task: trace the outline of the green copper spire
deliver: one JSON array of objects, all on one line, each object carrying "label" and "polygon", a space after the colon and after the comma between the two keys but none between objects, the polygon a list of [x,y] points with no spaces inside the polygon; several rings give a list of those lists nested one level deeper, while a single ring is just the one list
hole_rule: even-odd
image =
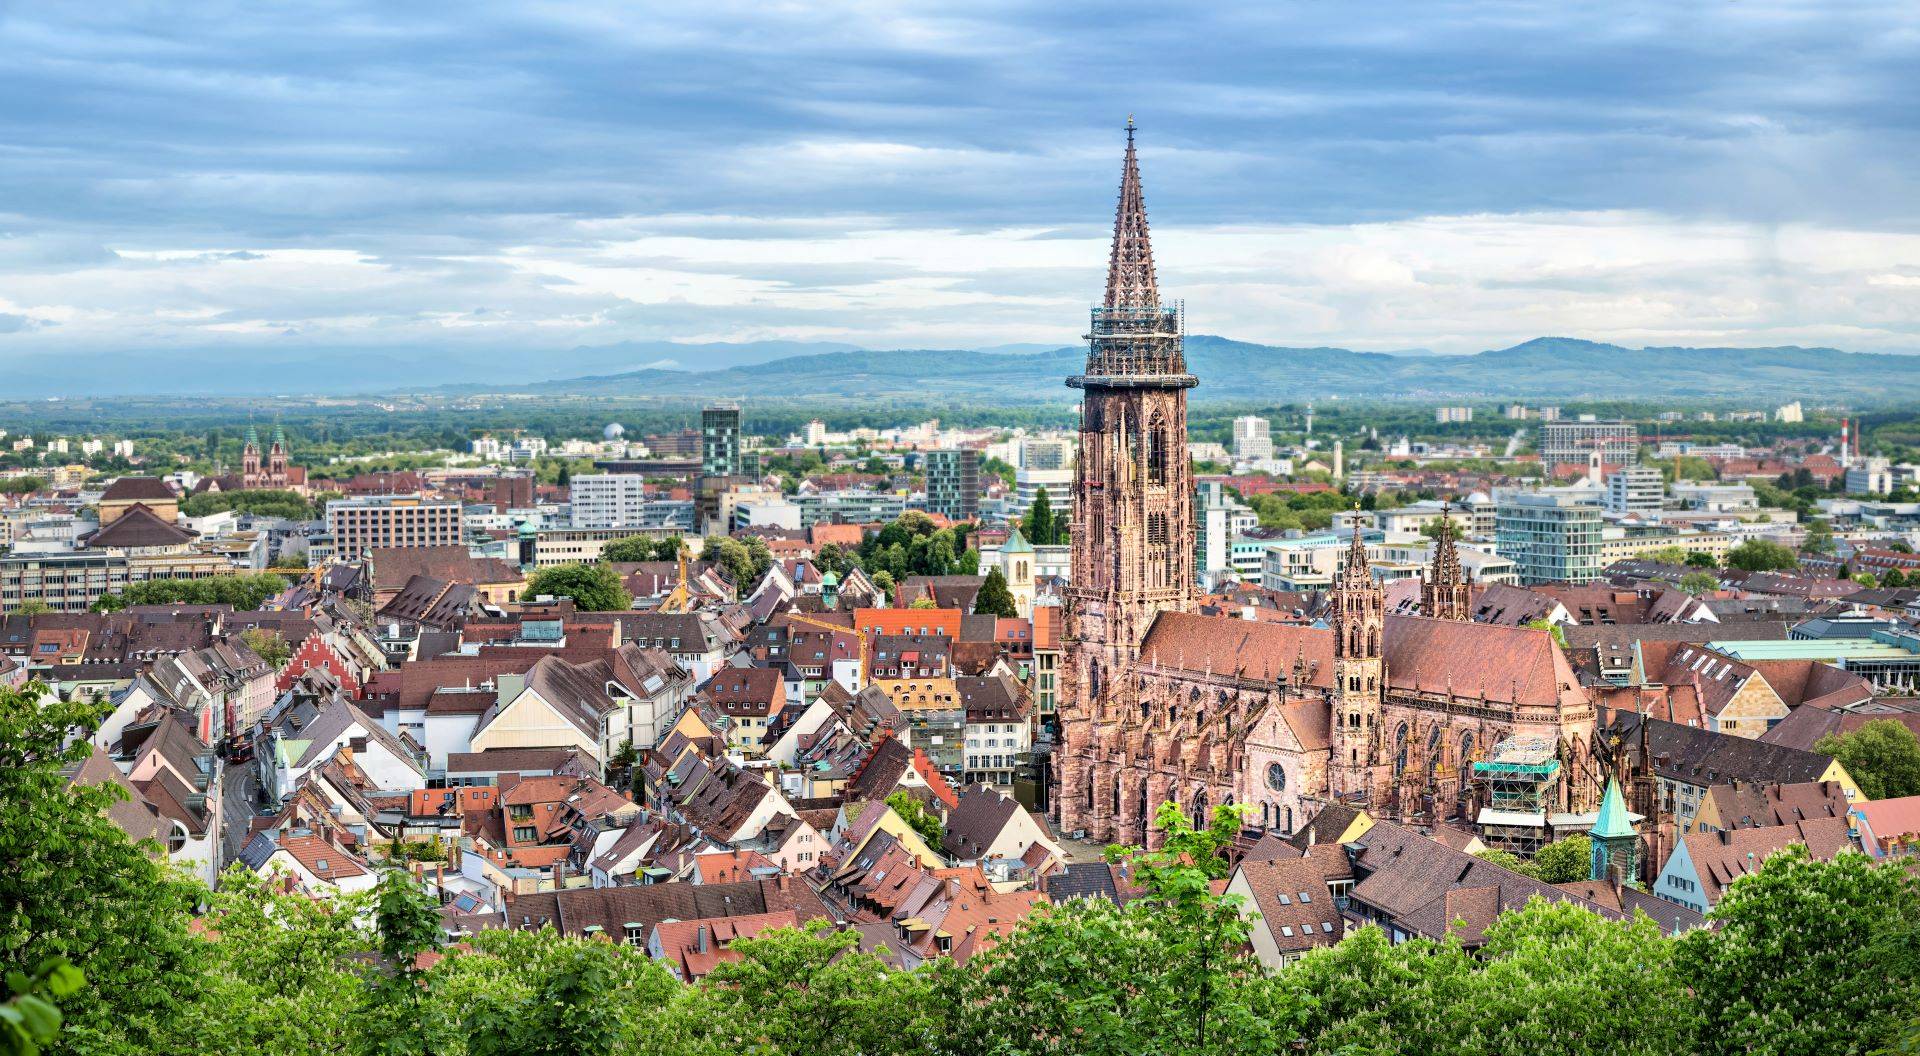
[{"label": "green copper spire", "polygon": [[1033,553],[1033,548],[1024,537],[1017,525],[1013,525],[1009,536],[1000,549],[1002,553]]},{"label": "green copper spire", "polygon": [[1600,811],[1589,832],[1590,836],[1600,839],[1631,838],[1637,835],[1632,825],[1616,780],[1610,777],[1606,786]]},{"label": "green copper spire", "polygon": [[283,428],[280,425],[276,424],[273,437],[273,445],[284,450],[285,446],[285,436]]},{"label": "green copper spire", "polygon": [[250,422],[245,438],[245,446],[253,448],[259,448],[259,440],[257,429]]}]

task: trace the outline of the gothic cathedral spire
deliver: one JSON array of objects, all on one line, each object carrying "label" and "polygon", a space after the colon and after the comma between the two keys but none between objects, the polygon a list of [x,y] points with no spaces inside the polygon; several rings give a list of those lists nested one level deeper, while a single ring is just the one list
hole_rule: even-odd
[{"label": "gothic cathedral spire", "polygon": [[1063,613],[1060,706],[1062,735],[1056,808],[1065,831],[1084,829],[1096,839],[1147,845],[1156,795],[1115,748],[1146,719],[1138,708],[1123,706],[1143,639],[1160,612],[1188,610],[1195,596],[1193,482],[1187,447],[1186,390],[1198,384],[1184,364],[1182,306],[1162,302],[1157,288],[1134,136],[1130,120],[1105,297],[1092,311],[1086,372],[1066,381],[1083,392],[1072,507],[1071,576]]},{"label": "gothic cathedral spire", "polygon": [[1156,308],[1160,303],[1134,138],[1134,125],[1129,117],[1122,178],[1110,256],[1110,263],[1104,302],[1106,308]]}]

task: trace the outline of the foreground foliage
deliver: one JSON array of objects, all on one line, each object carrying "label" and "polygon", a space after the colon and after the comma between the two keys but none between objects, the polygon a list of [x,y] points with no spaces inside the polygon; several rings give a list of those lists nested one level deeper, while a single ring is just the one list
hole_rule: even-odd
[{"label": "foreground foliage", "polygon": [[1830,864],[1784,852],[1732,886],[1713,916],[1719,927],[1668,940],[1647,919],[1611,923],[1570,904],[1537,903],[1499,918],[1472,952],[1456,938],[1393,945],[1371,927],[1276,974],[1242,952],[1249,932],[1235,899],[1214,894],[1238,820],[1224,810],[1198,830],[1173,808],[1161,811],[1162,850],[1123,860],[1136,895],[1122,906],[1099,899],[1043,908],[1003,941],[959,966],[945,961],[902,972],[823,922],[736,942],[711,976],[687,986],[638,947],[540,932],[485,932],[453,947],[441,945],[437,908],[399,872],[370,892],[319,902],[291,895],[237,868],[215,893],[180,878],[103,816],[117,786],[72,785],[61,771],[87,757],[83,734],[101,721],[98,705],[39,700],[39,687],[0,694],[0,955],[14,998],[0,1003],[0,1021],[25,1027],[0,1036],[0,1056],[45,1043],[53,1003],[67,1020],[45,1051],[91,1054],[208,1053],[236,1056],[579,1054],[689,1056],[995,1056],[1174,1053],[1467,1054],[1865,1054],[1920,1042],[1920,891],[1903,869],[1849,854]]}]

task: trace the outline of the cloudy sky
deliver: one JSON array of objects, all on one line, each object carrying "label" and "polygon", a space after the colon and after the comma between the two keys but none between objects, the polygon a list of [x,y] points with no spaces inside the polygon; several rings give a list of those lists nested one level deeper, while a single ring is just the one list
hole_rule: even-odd
[{"label": "cloudy sky", "polygon": [[99,362],[160,387],[177,361],[308,369],[342,350],[417,361],[422,369],[551,377],[582,373],[560,351],[628,342],[840,341],[882,348],[1074,341],[1099,290],[1126,115],[1136,114],[1163,291],[1187,299],[1192,330],[1272,343],[1463,352],[1559,333],[1637,344],[1803,344],[1920,352],[1920,9],[1909,3],[1404,4],[1377,3],[1045,4],[543,3],[47,4],[0,1],[0,365]]}]

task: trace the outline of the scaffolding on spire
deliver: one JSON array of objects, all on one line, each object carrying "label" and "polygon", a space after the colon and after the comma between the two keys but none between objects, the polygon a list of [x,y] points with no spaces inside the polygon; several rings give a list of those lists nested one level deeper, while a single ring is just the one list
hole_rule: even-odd
[{"label": "scaffolding on spire", "polygon": [[1116,212],[1105,295],[1101,305],[1093,309],[1086,379],[1070,379],[1069,384],[1085,388],[1082,382],[1120,387],[1146,384],[1156,387],[1191,387],[1198,382],[1187,372],[1184,357],[1184,308],[1180,302],[1162,303],[1158,289],[1134,135],[1136,126],[1129,115],[1121,184]]}]

